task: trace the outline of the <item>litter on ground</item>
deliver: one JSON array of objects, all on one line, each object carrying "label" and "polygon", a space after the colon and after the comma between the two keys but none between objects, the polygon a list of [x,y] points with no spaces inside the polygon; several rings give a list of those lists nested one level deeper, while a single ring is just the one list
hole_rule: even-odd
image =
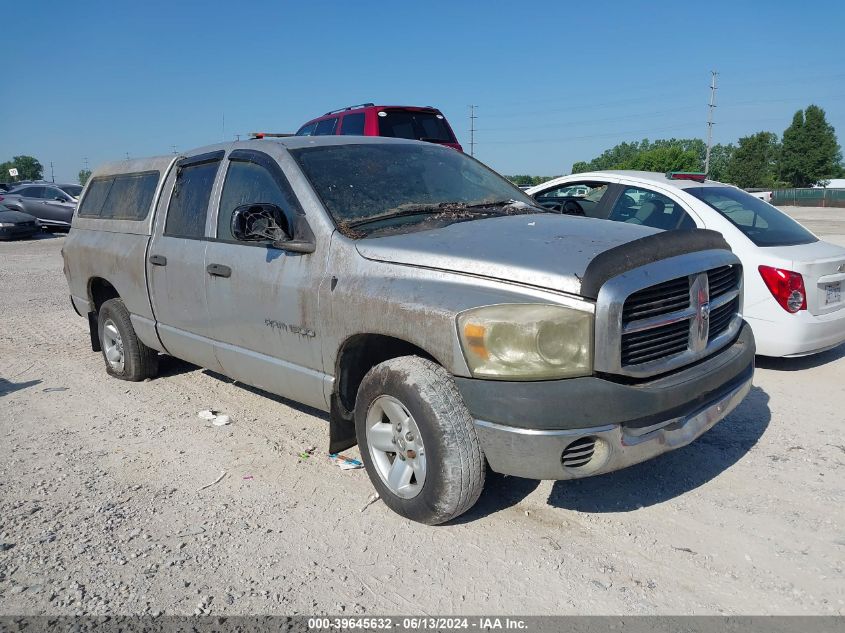
[{"label": "litter on ground", "polygon": [[335,464],[343,470],[358,469],[363,467],[363,463],[359,460],[340,454],[329,454],[330,459],[335,462]]}]

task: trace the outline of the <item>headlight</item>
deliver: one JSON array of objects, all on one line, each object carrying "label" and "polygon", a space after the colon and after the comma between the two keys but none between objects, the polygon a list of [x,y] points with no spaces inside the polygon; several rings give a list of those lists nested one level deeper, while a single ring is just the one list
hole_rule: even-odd
[{"label": "headlight", "polygon": [[10,228],[15,226],[15,224],[13,223],[6,223],[0,222],[0,228]]},{"label": "headlight", "polygon": [[588,375],[592,373],[593,314],[557,305],[533,304],[502,304],[472,309],[459,314],[457,320],[459,335],[468,366],[473,376],[480,378],[511,380],[543,380]]}]

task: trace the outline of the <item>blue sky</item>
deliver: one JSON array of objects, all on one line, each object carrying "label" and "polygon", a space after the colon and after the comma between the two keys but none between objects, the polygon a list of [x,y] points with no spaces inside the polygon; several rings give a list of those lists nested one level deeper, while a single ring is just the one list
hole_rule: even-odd
[{"label": "blue sky", "polygon": [[361,102],[438,106],[445,114],[468,150],[468,104],[478,104],[476,156],[502,173],[566,174],[575,160],[588,160],[620,141],[705,135],[710,69],[720,72],[714,142],[728,142],[760,130],[783,131],[796,110],[812,103],[822,106],[845,143],[845,51],[842,40],[845,2],[599,2],[380,2],[120,1],[106,2],[6,2],[0,27],[0,53],[5,61],[0,87],[0,162],[18,154],[34,154],[48,169],[53,160],[57,181],[74,180],[86,157],[92,167],[103,161],[183,150],[255,131],[294,131],[303,122],[330,109]]}]

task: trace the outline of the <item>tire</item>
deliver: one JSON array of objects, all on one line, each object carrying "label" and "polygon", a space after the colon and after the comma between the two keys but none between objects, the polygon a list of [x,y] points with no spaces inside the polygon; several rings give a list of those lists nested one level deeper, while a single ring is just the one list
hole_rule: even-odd
[{"label": "tire", "polygon": [[119,379],[136,382],[156,376],[158,369],[158,352],[148,347],[138,339],[130,320],[130,315],[121,298],[106,300],[101,307],[98,314],[98,334],[108,374]]},{"label": "tire", "polygon": [[[366,471],[379,495],[388,507],[408,519],[430,525],[444,523],[464,513],[476,503],[484,486],[486,468],[473,420],[450,374],[434,362],[415,356],[406,356],[386,361],[372,368],[363,379],[356,398],[355,417],[356,433]],[[391,475],[401,471],[406,474],[397,478],[399,486],[390,484]],[[392,445],[394,451],[392,459],[389,450]],[[422,484],[416,476],[422,473]]]}]

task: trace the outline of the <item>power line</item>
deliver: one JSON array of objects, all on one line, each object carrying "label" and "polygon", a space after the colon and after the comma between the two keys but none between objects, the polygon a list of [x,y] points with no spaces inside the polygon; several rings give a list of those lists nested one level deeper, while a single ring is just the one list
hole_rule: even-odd
[{"label": "power line", "polygon": [[716,106],[715,102],[717,86],[717,77],[718,73],[715,71],[711,71],[710,100],[708,108],[708,119],[707,124],[708,132],[704,170],[705,174],[709,174],[710,157],[712,142],[713,112]]},{"label": "power line", "polygon": [[470,115],[470,155],[474,157],[474,152],[475,142],[474,138],[475,132],[475,119],[478,118],[475,114],[475,109],[479,106],[475,105],[469,105]]}]

